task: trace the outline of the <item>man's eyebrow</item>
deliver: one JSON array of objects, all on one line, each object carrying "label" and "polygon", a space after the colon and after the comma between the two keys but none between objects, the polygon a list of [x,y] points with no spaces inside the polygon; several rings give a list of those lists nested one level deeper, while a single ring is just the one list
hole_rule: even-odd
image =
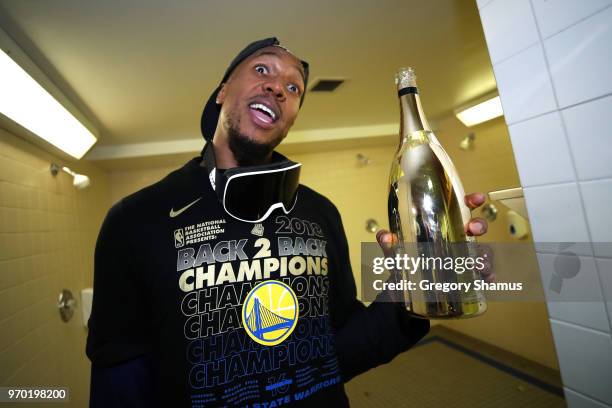
[{"label": "man's eyebrow", "polygon": [[[255,58],[264,55],[268,55],[273,56],[280,59],[279,55],[277,53],[270,51],[262,51],[255,56]],[[298,65],[294,65],[294,66],[298,71],[302,77],[303,82],[305,85],[306,80],[305,79],[305,75],[303,69],[303,65],[302,67],[301,63]]]}]

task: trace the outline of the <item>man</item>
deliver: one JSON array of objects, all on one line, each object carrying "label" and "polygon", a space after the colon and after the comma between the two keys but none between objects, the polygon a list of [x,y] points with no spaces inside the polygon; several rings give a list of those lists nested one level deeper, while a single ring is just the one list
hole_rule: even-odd
[{"label": "man", "polygon": [[[349,262],[347,242],[337,208],[326,198],[298,183],[299,166],[273,151],[291,129],[304,97],[308,78],[308,65],[271,38],[251,43],[232,61],[221,83],[204,108],[201,126],[207,144],[201,155],[157,183],[121,200],[110,210],[100,232],[95,254],[94,297],[87,351],[92,362],[91,407],[155,406],[190,407],[219,406],[276,407],[281,406],[349,406],[342,383],[367,370],[386,362],[411,347],[429,331],[429,321],[411,318],[404,308],[391,303],[375,302],[367,308],[356,299],[356,288]],[[466,227],[474,236],[486,232],[485,220],[474,220]],[[377,234],[381,246],[389,245],[393,236],[385,232]],[[483,203],[482,194],[466,198],[473,207]]]}]

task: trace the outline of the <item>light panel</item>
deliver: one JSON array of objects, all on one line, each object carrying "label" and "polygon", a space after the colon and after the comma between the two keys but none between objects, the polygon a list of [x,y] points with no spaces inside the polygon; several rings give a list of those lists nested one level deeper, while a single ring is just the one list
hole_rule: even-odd
[{"label": "light panel", "polygon": [[3,51],[0,49],[0,112],[4,115],[36,135],[75,158],[80,159],[97,141],[96,137],[47,91]]},{"label": "light panel", "polygon": [[503,115],[502,105],[499,96],[497,96],[469,108],[456,112],[456,116],[462,123],[468,127],[476,125]]}]

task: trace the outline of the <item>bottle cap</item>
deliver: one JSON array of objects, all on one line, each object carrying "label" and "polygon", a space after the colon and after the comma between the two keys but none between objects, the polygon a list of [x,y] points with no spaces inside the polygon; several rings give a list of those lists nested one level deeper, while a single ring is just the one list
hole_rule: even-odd
[{"label": "bottle cap", "polygon": [[399,89],[411,87],[416,87],[416,75],[414,69],[410,67],[403,67],[398,70],[395,78],[395,82]]}]

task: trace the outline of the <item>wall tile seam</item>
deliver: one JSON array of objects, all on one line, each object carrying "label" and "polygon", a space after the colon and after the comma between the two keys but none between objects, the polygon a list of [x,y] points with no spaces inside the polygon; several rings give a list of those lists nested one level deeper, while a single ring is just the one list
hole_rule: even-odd
[{"label": "wall tile seam", "polygon": [[[48,295],[50,296],[43,297],[31,304],[29,304],[25,307],[17,310],[15,311],[11,314],[4,318],[0,320],[0,325],[14,317],[19,314],[29,309],[33,308],[47,300],[51,299],[53,305],[53,299],[55,299],[56,295]],[[0,353],[5,352],[6,348],[2,350],[0,350]]]},{"label": "wall tile seam", "polygon": [[75,233],[77,234],[83,231],[76,229],[65,229],[61,230],[49,228],[45,228],[41,227],[42,228],[30,228],[8,229],[0,232],[0,234],[6,234],[10,235],[21,234],[48,234],[58,232],[64,232]]},{"label": "wall tile seam", "polygon": [[[49,208],[49,205],[46,209],[40,206],[36,207],[37,206],[22,206],[16,205],[18,206],[13,206],[5,204],[2,204],[0,207],[4,208],[21,209],[27,209],[38,210],[46,212],[59,213],[72,213],[79,209],[72,210],[68,209],[68,210],[57,209],[53,208]],[[52,197],[52,200],[57,200],[60,198],[54,197]],[[38,191],[41,189],[33,188],[33,189]]]},{"label": "wall tile seam", "polygon": [[[607,9],[612,7],[612,3],[597,10],[561,29],[545,37],[540,36],[542,40],[543,41],[548,40],[565,31],[585,21],[594,16],[607,10]],[[534,10],[534,15],[535,13],[535,8]],[[537,15],[536,18],[537,20]]]},{"label": "wall tile seam", "polygon": [[572,179],[567,179],[569,180],[564,180],[552,182],[540,183],[532,183],[534,184],[521,182],[521,185],[523,189],[529,188],[533,188],[555,186],[571,184],[576,184],[578,180]]},{"label": "wall tile seam", "polygon": [[494,68],[501,64],[505,63],[506,62],[516,56],[528,50],[533,47],[534,47],[540,43],[539,41],[536,41],[522,48],[518,51],[514,52],[510,55],[503,58],[498,61],[497,60],[494,64],[492,60],[491,61],[491,66]]},{"label": "wall tile seam", "polygon": [[[0,163],[2,163],[4,168],[8,170],[8,172],[4,172],[1,177],[1,181],[11,181],[15,184],[18,184],[22,186],[31,186],[32,182],[41,182],[42,178],[40,176],[47,173],[39,167],[38,168],[29,166],[20,161],[11,158],[6,156],[0,156]],[[27,183],[22,179],[16,179],[13,177],[15,174],[28,176]],[[49,178],[53,178],[50,171],[48,173]]]},{"label": "wall tile seam", "polygon": [[[19,160],[9,154],[4,153],[0,153],[0,159],[5,160],[11,162],[13,166],[19,166],[27,168],[27,170],[33,173],[44,173],[48,172],[49,176],[51,176],[50,168],[51,162],[49,162],[49,166],[46,170],[42,170],[40,166],[35,165],[26,161]],[[46,160],[41,160],[40,165],[47,162]],[[18,149],[22,151],[24,150]]]},{"label": "wall tile seam", "polygon": [[[560,313],[562,317],[550,314],[550,310],[548,308],[557,305],[559,308],[570,303],[576,303],[578,308],[582,306],[580,302],[562,301],[552,301],[548,302],[547,307],[551,319],[555,319],[561,322],[575,324],[585,329],[594,330],[609,337],[612,335],[609,328],[606,324],[605,316],[601,314],[601,308],[605,308],[605,300],[599,300],[601,301],[583,302],[587,303],[586,307],[590,307],[590,309],[596,317],[595,319],[586,324],[565,319],[576,319],[576,316],[567,317],[567,312],[559,309],[553,309],[553,314]],[[603,317],[603,320],[600,320],[599,316]]]},{"label": "wall tile seam", "polygon": [[[547,111],[536,115],[510,122],[506,121],[506,117],[504,114],[504,119],[507,126],[511,126],[552,113],[555,112],[562,112],[573,108],[579,106],[605,98],[612,96],[612,91],[592,98],[589,98],[579,102],[567,105],[565,105],[562,107],[557,103],[558,108],[553,110]],[[553,90],[555,93],[554,84],[549,76]],[[546,59],[546,54],[544,54],[544,55]]]},{"label": "wall tile seam", "polygon": [[597,101],[612,96],[612,91],[611,93],[607,93],[596,97],[587,99],[583,101],[573,104],[565,106],[561,108],[549,111],[532,116],[512,122],[508,122],[504,114],[504,120],[507,126],[513,126],[534,119],[556,112],[558,112],[561,114],[565,111],[579,106],[588,104],[588,103]]},{"label": "wall tile seam", "polygon": [[[588,258],[592,258],[595,260],[608,261],[612,259],[612,255],[608,256],[604,255],[593,255],[595,254],[589,255],[577,254],[578,257]],[[550,251],[542,250],[537,250],[536,248],[535,252],[536,254],[549,255],[559,255],[559,252]],[[576,242],[576,244],[580,244],[583,242]],[[606,244],[609,242],[605,242]]]},{"label": "wall tile seam", "polygon": [[[595,254],[591,247],[591,253],[586,255],[584,254],[579,254],[575,255],[581,258],[592,258],[594,263],[595,261]],[[555,252],[551,251],[550,252],[546,251],[540,251],[536,249],[535,254],[536,252],[536,256],[539,255],[559,255],[559,252]],[[576,242],[576,244],[586,244],[586,242]],[[540,271],[540,275],[542,275],[542,271]],[[538,268],[539,270],[539,266],[538,264]]]},{"label": "wall tile seam", "polygon": [[612,405],[609,404],[596,398],[584,393],[584,392],[578,390],[568,386],[564,383],[564,388],[565,388],[577,394],[578,394],[586,399],[591,400],[594,402],[601,404],[607,407],[612,407]]},{"label": "wall tile seam", "polygon": [[603,94],[599,96],[587,99],[583,101],[576,103],[564,106],[558,110],[561,112],[571,109],[578,106],[585,105],[589,103],[593,102],[612,96],[612,92],[604,94]]},{"label": "wall tile seam", "polygon": [[[33,259],[29,263],[24,265],[23,262],[28,262],[28,258],[23,258],[17,261],[20,264],[14,265],[9,265],[9,269],[11,266],[15,266],[18,268],[36,268],[41,272],[30,274],[33,276],[38,276],[38,274],[43,275],[47,273],[47,269],[44,263],[45,259],[42,255],[35,255],[30,257],[28,257]],[[3,287],[0,291],[1,292],[16,285],[10,285]],[[27,276],[29,274],[20,274]]]},{"label": "wall tile seam", "polygon": [[[58,233],[65,234],[63,233],[77,234],[84,233],[88,231],[84,228],[80,228],[70,225],[65,228],[44,227],[44,229],[20,229],[16,231],[0,231],[0,234],[16,235],[17,234],[43,234],[47,233],[49,234],[54,233]],[[590,180],[593,181],[598,181],[596,180]],[[72,220],[68,222],[73,222]]]},{"label": "wall tile seam", "polygon": [[569,180],[560,181],[543,183],[527,184],[522,184],[522,188],[532,188],[552,186],[568,184],[577,184],[584,183],[586,184],[591,183],[595,183],[605,181],[612,181],[612,176],[604,176],[602,177],[597,177]]},{"label": "wall tile seam", "polygon": [[[16,290],[21,286],[23,286],[31,283],[41,279],[42,278],[46,276],[49,276],[60,272],[45,271],[45,272],[39,275],[27,280],[14,284],[4,287],[0,289],[0,296],[4,296],[4,292],[8,292],[10,290]],[[5,319],[0,319],[0,324],[2,324]]]},{"label": "wall tile seam", "polygon": [[[27,340],[29,340],[30,335],[35,332],[40,331],[51,324],[50,322],[45,322],[44,324],[40,325],[24,334],[24,335],[17,339],[18,340],[5,348],[0,352],[0,355],[2,355],[9,352],[10,350],[9,349]],[[48,342],[44,342],[42,343],[49,344],[49,342]]]},{"label": "wall tile seam", "polygon": [[507,126],[508,127],[512,126],[526,122],[530,120],[536,119],[541,117],[552,113],[559,112],[558,108],[553,110],[551,110],[531,116],[517,120],[510,122],[507,121],[507,118],[504,114],[504,120]]},{"label": "wall tile seam", "polygon": [[[38,255],[51,256],[59,254],[61,251],[61,249],[57,248],[56,249],[52,249],[48,251],[34,253],[16,257],[0,259],[0,262],[8,262],[22,259],[26,258],[30,258],[34,257]],[[15,233],[10,234],[15,236]]]},{"label": "wall tile seam", "polygon": [[[0,151],[0,158],[9,160],[17,163],[23,166],[28,167],[38,173],[47,173],[51,177],[50,167],[52,163],[62,166],[71,164],[67,161],[59,158],[45,157],[39,157],[42,155],[35,153],[31,153],[27,151],[27,148],[15,147],[10,141],[8,144],[21,153],[25,152],[26,157],[33,160],[23,161],[15,158],[15,156],[10,154],[10,151],[8,154],[4,151]],[[46,153],[43,148],[33,145],[32,146],[40,149],[41,151]],[[43,171],[42,168],[43,163],[44,164],[48,165]],[[17,139],[21,139],[18,135]],[[34,160],[37,164],[33,164]]]},{"label": "wall tile seam", "polygon": [[603,182],[612,181],[612,176],[606,176],[608,177],[594,178],[586,180],[579,180],[579,183],[588,185],[590,184],[594,184]]},{"label": "wall tile seam", "polygon": [[[603,336],[607,337],[608,339],[612,341],[612,336],[610,332],[600,330],[585,326],[575,323],[567,321],[557,317],[549,317],[550,321],[576,329],[584,331],[594,335]],[[550,303],[555,303],[553,302],[547,302],[547,306]]]},{"label": "wall tile seam", "polygon": [[534,189],[539,188],[537,189],[548,187],[570,186],[577,186],[578,182],[577,180],[571,180],[573,181],[551,183],[535,186],[523,186],[523,190],[527,190]]},{"label": "wall tile seam", "polygon": [[[536,247],[535,252],[536,254],[547,255],[558,255],[561,254],[557,251],[558,252],[553,251],[539,250]],[[579,254],[577,254],[578,257],[589,258],[596,258],[593,254],[589,255]],[[575,242],[575,244],[581,244],[586,243],[588,242]],[[540,242],[536,242],[536,244],[538,243]]]},{"label": "wall tile seam", "polygon": [[489,0],[485,2],[482,6],[478,7],[478,4],[476,0],[475,1],[477,8],[479,11],[483,9],[487,6],[493,3],[496,0]]},{"label": "wall tile seam", "polygon": [[[542,46],[545,65],[552,87],[553,97],[558,110],[560,107],[558,96],[553,80],[549,59],[544,44],[540,27],[536,17],[535,9],[533,4],[533,0],[529,0],[529,2],[534,20],[535,20],[536,30],[540,39],[540,46]],[[586,207],[581,184],[577,183],[577,187],[579,195],[579,200],[581,204],[583,217],[586,230],[591,242],[590,246],[592,254],[595,254],[595,250],[592,244],[593,238],[586,211]],[[567,127],[565,122],[564,115],[560,114],[560,119],[566,143],[569,148],[569,154],[575,179],[578,179],[578,174],[575,156],[569,139]],[[595,262],[595,266],[597,273],[597,277],[602,298],[603,300],[607,299],[606,295],[604,291],[604,287],[598,265]],[[604,309],[608,320],[609,328],[612,329],[612,316],[607,306]]]},{"label": "wall tile seam", "polygon": [[[40,191],[45,193],[72,198],[76,198],[77,194],[76,190],[72,191],[67,189],[68,192],[62,193],[61,186],[53,186],[53,188],[47,188],[42,184],[38,184],[34,185],[28,184],[18,183],[8,179],[0,178],[0,183],[5,183],[22,188],[36,191]],[[73,184],[68,181],[65,186],[70,186]],[[54,176],[49,175],[50,178]],[[55,190],[60,190],[59,192]]]},{"label": "wall tile seam", "polygon": [[[51,197],[52,200],[63,200],[67,199],[72,201],[73,200],[79,200],[76,198],[76,194],[63,194],[55,192],[56,191],[46,190],[40,186],[32,186],[21,184],[15,183],[9,180],[0,180],[0,183],[4,183],[11,184],[20,188],[32,190],[35,192],[39,192],[41,191],[47,194],[53,195],[57,197]],[[16,208],[11,206],[2,205],[11,208]],[[31,208],[29,207],[16,207],[19,208]],[[25,193],[29,195],[29,192]]]},{"label": "wall tile seam", "polygon": [[50,321],[46,321],[42,324],[34,327],[29,330],[18,338],[16,339],[2,350],[0,352],[0,356],[4,355],[6,353],[10,353],[11,351],[10,349],[17,345],[28,337],[33,335],[35,336],[34,332],[39,331],[45,327],[50,325]]},{"label": "wall tile seam", "polygon": [[37,353],[33,353],[31,357],[25,362],[15,369],[12,374],[11,374],[3,380],[0,380],[0,383],[9,383],[19,372],[36,359],[42,354],[47,351],[49,347],[48,343],[44,343],[48,345],[45,347],[41,347]]},{"label": "wall tile seam", "polygon": [[[40,282],[35,281],[49,281],[47,285],[29,288],[35,291],[34,296],[24,296],[25,301],[16,304],[21,308],[13,310],[8,309],[12,312],[2,318],[2,322],[27,308],[31,307],[33,303],[27,301],[33,299],[31,298],[40,296],[40,299],[36,300],[35,303],[41,302],[50,298],[56,297],[58,292],[52,293],[54,289],[52,285],[54,283],[53,278],[57,278],[52,271],[52,273],[43,275],[33,280],[29,281],[24,284],[18,286],[24,286],[28,285],[27,289],[33,285],[40,285]],[[23,289],[21,288],[17,289],[12,289],[12,292]],[[4,291],[8,293],[8,290]]]},{"label": "wall tile seam", "polygon": [[38,253],[36,254],[22,257],[18,257],[13,259],[4,260],[0,260],[0,267],[4,266],[6,266],[2,264],[9,263],[15,261],[17,261],[28,258],[33,258],[40,257],[44,256],[45,253]]}]

